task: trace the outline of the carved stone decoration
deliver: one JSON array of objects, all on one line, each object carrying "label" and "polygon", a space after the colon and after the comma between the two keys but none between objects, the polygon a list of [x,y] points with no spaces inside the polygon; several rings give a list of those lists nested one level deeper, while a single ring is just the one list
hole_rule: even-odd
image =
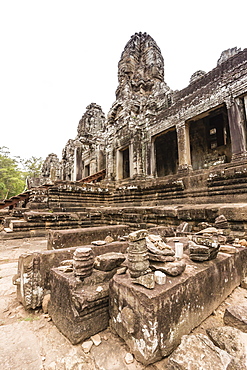
[{"label": "carved stone decoration", "polygon": [[238,49],[237,47],[233,47],[223,51],[221,54],[221,55],[217,62],[217,66],[218,66],[224,62],[228,59],[230,58],[241,51],[241,48]]},{"label": "carved stone decoration", "polygon": [[91,248],[77,248],[74,253],[73,259],[73,263],[74,275],[80,278],[80,279],[84,279],[86,277],[91,275],[93,271],[93,267],[94,261],[93,252]]},{"label": "carved stone decoration", "polygon": [[42,280],[40,272],[40,258],[37,254],[33,254],[23,254],[22,258],[26,260],[25,265],[19,262],[19,274],[13,278],[13,284],[17,286],[17,295],[18,299],[23,305],[26,309],[30,309],[30,308],[34,309],[42,305],[44,291],[43,286]]},{"label": "carved stone decoration", "polygon": [[217,236],[216,238],[207,236],[199,235],[194,235],[191,242],[190,241],[189,247],[190,259],[194,261],[201,261],[211,260],[216,258],[219,250],[220,248],[220,244],[218,243]]},{"label": "carved stone decoration", "polygon": [[94,136],[98,136],[100,132],[104,130],[105,126],[105,115],[102,110],[101,106],[100,106],[95,103],[92,103],[86,107],[86,111],[79,122],[77,130],[78,133],[77,138],[79,138],[85,136],[87,137],[90,134]]},{"label": "carved stone decoration", "polygon": [[72,180],[73,176],[74,157],[74,153],[75,149],[74,140],[70,139],[69,139],[64,148],[62,152],[61,171],[61,179],[64,180]]},{"label": "carved stone decoration", "polygon": [[130,244],[129,242],[128,257],[128,266],[131,278],[137,278],[150,272],[149,265],[148,254],[148,250],[146,245],[146,241],[147,231],[145,230],[139,230],[130,234],[129,233],[129,238]]},{"label": "carved stone decoration", "polygon": [[176,255],[175,254],[174,250],[167,244],[162,241],[162,238],[156,235],[149,234],[146,238],[147,247],[149,251],[150,252],[155,255],[172,256]]},{"label": "carved stone decoration", "polygon": [[54,181],[60,177],[60,163],[58,158],[56,154],[52,153],[48,155],[43,164],[42,169],[42,177],[49,180]]},{"label": "carved stone decoration", "polygon": [[223,215],[219,215],[215,220],[215,226],[220,229],[228,229],[229,227],[228,222],[225,216]]},{"label": "carved stone decoration", "polygon": [[119,86],[117,90],[117,97],[122,96],[130,96],[131,93],[145,94],[149,94],[153,91],[155,84],[164,81],[164,62],[159,48],[153,38],[147,34],[139,32],[134,34],[126,45],[118,65],[118,76]]},{"label": "carved stone decoration", "polygon": [[110,271],[120,266],[125,260],[125,256],[121,253],[119,253],[109,252],[96,257],[95,260],[94,264],[94,268],[103,271]]},{"label": "carved stone decoration", "polygon": [[194,82],[202,77],[206,74],[206,72],[201,70],[197,70],[199,71],[194,72],[191,77],[190,80],[190,84]]},{"label": "carved stone decoration", "polygon": [[147,240],[143,239],[135,242],[131,242],[129,247],[128,254],[128,264],[130,275],[133,278],[137,278],[141,276],[146,274],[149,270],[149,260],[148,251],[146,245],[146,241]]}]

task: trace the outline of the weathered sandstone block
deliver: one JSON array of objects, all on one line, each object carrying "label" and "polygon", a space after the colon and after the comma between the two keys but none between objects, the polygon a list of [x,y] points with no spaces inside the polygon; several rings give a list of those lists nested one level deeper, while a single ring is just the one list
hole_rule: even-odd
[{"label": "weathered sandstone block", "polygon": [[56,249],[65,248],[90,244],[92,241],[99,240],[104,240],[109,234],[114,240],[118,240],[119,237],[129,234],[129,227],[125,225],[112,225],[110,226],[104,226],[85,228],[74,229],[64,230],[50,230],[48,236],[47,249]]},{"label": "weathered sandstone block", "polygon": [[[126,343],[138,361],[146,365],[159,360],[164,356],[168,356],[178,345],[183,335],[188,334],[216,309],[221,302],[230,294],[233,289],[239,285],[244,275],[247,257],[247,249],[239,248],[237,254],[231,255],[219,253],[216,259],[199,263],[195,263],[187,258],[185,271],[182,275],[174,277],[168,277],[165,285],[156,285],[152,291],[141,286],[133,284],[128,273],[114,276],[110,284],[110,320],[111,326]],[[122,317],[123,309],[126,313],[128,308],[128,321],[125,313]]]},{"label": "weathered sandstone block", "polygon": [[56,268],[51,270],[51,297],[48,308],[48,312],[52,318],[53,322],[62,333],[70,340],[72,344],[76,344],[107,328],[109,321],[109,281],[116,272],[117,268],[108,272],[96,270],[82,282],[81,280],[75,277],[73,272],[67,273],[60,271]]}]

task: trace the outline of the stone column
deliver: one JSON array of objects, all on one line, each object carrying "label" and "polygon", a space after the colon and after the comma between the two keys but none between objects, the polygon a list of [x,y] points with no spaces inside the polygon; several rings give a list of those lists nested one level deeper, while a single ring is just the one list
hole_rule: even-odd
[{"label": "stone column", "polygon": [[245,121],[243,101],[238,98],[225,103],[227,106],[228,117],[230,132],[231,139],[232,157],[232,161],[237,161],[244,158],[247,159],[246,142],[246,132]]},{"label": "stone column", "polygon": [[82,150],[81,146],[77,145],[75,145],[74,152],[74,168],[72,181],[77,181],[82,179]]},{"label": "stone column", "polygon": [[122,171],[123,173],[123,168],[122,170],[123,164],[123,159],[122,152],[119,150],[117,150],[116,155],[116,179],[119,180],[123,178]]},{"label": "stone column", "polygon": [[114,153],[110,145],[109,144],[106,148],[106,177],[105,179],[109,181],[115,180],[114,165]]},{"label": "stone column", "polygon": [[136,174],[137,176],[137,163],[134,163],[134,148],[133,143],[130,143],[129,148],[129,164],[130,178],[133,178]]},{"label": "stone column", "polygon": [[73,172],[71,178],[72,181],[76,181],[77,167],[77,147],[75,147],[74,150],[74,161]]},{"label": "stone column", "polygon": [[189,124],[185,122],[182,122],[176,125],[177,136],[178,152],[179,167],[178,165],[178,173],[186,173],[190,170],[192,170],[191,162],[190,147],[189,128]]},{"label": "stone column", "polygon": [[247,95],[246,96],[245,95],[243,99],[244,103],[245,117],[247,117]]},{"label": "stone column", "polygon": [[152,142],[150,141],[146,141],[145,144],[145,167],[144,174],[145,172],[145,177],[154,177],[151,175],[152,167],[151,163],[152,157]]}]

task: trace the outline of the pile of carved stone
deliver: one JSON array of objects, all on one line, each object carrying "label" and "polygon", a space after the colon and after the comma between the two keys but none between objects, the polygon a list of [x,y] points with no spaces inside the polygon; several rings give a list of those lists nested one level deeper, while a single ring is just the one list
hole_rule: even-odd
[{"label": "pile of carved stone", "polygon": [[51,269],[50,278],[51,293],[48,311],[54,323],[65,336],[74,344],[78,343],[83,340],[105,329],[109,323],[109,285],[110,281],[115,274],[125,274],[127,269],[132,282],[143,286],[149,289],[153,289],[156,284],[165,284],[166,280],[166,275],[175,276],[180,275],[184,270],[186,266],[185,261],[177,257],[173,248],[169,245],[165,243],[159,235],[149,234],[147,230],[139,230],[128,235],[129,244],[127,256],[127,261],[125,254],[121,253],[112,252],[94,256],[92,248],[86,247],[77,247],[74,252],[73,259],[62,261],[58,267]]},{"label": "pile of carved stone", "polygon": [[217,230],[204,230],[204,233],[197,234],[192,236],[192,240],[189,247],[190,253],[190,259],[194,261],[203,261],[215,259],[217,255],[220,247],[218,240]]},{"label": "pile of carved stone", "polygon": [[238,238],[234,238],[228,224],[227,220],[224,215],[221,215],[216,218],[214,227],[208,224],[204,223],[201,225],[206,227],[191,236],[191,240],[189,242],[189,255],[191,260],[201,262],[208,260],[211,260],[217,257],[219,250],[223,252],[224,251],[230,253],[233,251],[235,246],[237,247],[246,246],[246,239],[239,240]]},{"label": "pile of carved stone", "polygon": [[160,284],[164,284],[166,280],[166,275],[176,276],[181,274],[184,270],[186,265],[184,261],[176,260],[174,251],[172,247],[164,242],[159,235],[148,234],[148,230],[140,230],[129,234],[128,263],[128,269],[133,283],[142,285],[148,289],[152,289],[155,287],[155,283]]}]

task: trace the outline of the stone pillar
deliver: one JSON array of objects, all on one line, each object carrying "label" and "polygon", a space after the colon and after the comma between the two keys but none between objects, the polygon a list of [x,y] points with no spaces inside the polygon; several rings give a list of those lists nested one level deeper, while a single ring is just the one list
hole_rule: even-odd
[{"label": "stone pillar", "polygon": [[74,149],[74,164],[73,168],[72,181],[77,181],[82,179],[82,166],[83,168],[82,159],[82,149],[80,146],[76,145]]},{"label": "stone pillar", "polygon": [[[133,143],[130,143],[129,148],[129,166],[130,174],[130,178],[132,178],[136,175],[137,175],[138,171],[137,173],[137,162],[136,164],[137,159],[135,155],[135,160],[134,159],[134,148]],[[135,161],[135,163],[133,162]]]},{"label": "stone pillar", "polygon": [[182,122],[176,125],[177,136],[178,152],[179,165],[178,168],[178,173],[185,173],[192,169],[191,162],[190,147],[189,128],[189,124],[185,122]]},{"label": "stone pillar", "polygon": [[243,99],[244,103],[245,117],[247,117],[247,95],[246,96],[245,95]]},{"label": "stone pillar", "polygon": [[106,149],[106,180],[110,181],[115,180],[116,176],[114,169],[114,153],[110,146],[108,145]]},{"label": "stone pillar", "polygon": [[150,152],[150,177],[156,177],[156,161],[155,144],[155,140],[156,139],[152,138]]},{"label": "stone pillar", "polygon": [[153,143],[148,141],[146,141],[145,146],[146,144],[145,157],[145,176],[148,177],[153,177],[152,174],[152,167],[151,163],[152,159],[152,152],[153,148],[152,147]]},{"label": "stone pillar", "polygon": [[244,108],[243,103],[241,99],[238,98],[226,103],[227,105],[228,118],[230,131],[231,140],[232,156],[232,161],[237,161],[244,158],[247,159],[246,142],[246,130],[245,123]]},{"label": "stone pillar", "polygon": [[123,164],[123,159],[122,152],[119,150],[117,150],[116,157],[116,179],[119,180],[123,178],[122,171],[123,173],[123,168],[122,170]]},{"label": "stone pillar", "polygon": [[77,147],[75,147],[74,150],[74,160],[73,173],[71,175],[71,179],[72,181],[76,181],[77,165]]}]

